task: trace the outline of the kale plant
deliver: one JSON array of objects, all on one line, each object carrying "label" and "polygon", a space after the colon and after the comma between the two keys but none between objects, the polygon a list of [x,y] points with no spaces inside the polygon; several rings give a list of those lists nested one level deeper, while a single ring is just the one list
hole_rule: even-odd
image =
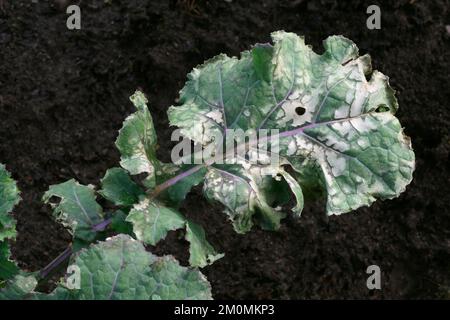
[{"label": "kale plant", "polygon": [[[377,199],[391,199],[398,196],[412,180],[415,158],[410,142],[395,115],[398,103],[385,75],[371,69],[370,56],[359,56],[356,44],[341,36],[331,36],[324,41],[325,53],[318,55],[297,35],[280,31],[272,34],[273,44],[258,44],[238,58],[220,55],[195,68],[188,76],[188,81],[180,93],[179,105],[170,107],[168,113],[170,124],[178,128],[182,135],[197,146],[197,152],[183,154],[182,161],[162,162],[157,157],[157,137],[145,95],[138,91],[130,98],[137,110],[125,120],[115,143],[121,154],[120,168],[109,169],[101,181],[101,187],[85,186],[74,180],[50,187],[43,197],[44,202],[52,204],[54,217],[68,228],[73,236],[73,244],[41,272],[21,272],[10,258],[7,240],[15,237],[15,222],[10,213],[19,198],[16,185],[4,168],[0,166],[0,276],[1,282],[0,298],[60,299],[211,299],[210,284],[198,270],[223,257],[207,240],[203,228],[183,215],[178,208],[193,187],[202,183],[205,198],[221,203],[237,233],[246,233],[256,224],[267,230],[277,230],[288,209],[296,217],[300,217],[305,199],[318,195],[326,199],[327,215],[337,215],[370,205]],[[184,228],[185,239],[189,242],[189,268],[183,267],[172,257],[156,257],[145,249],[144,245],[155,245],[171,231]],[[45,281],[54,269],[67,259],[71,261],[65,278],[51,294],[36,292],[37,283]],[[233,134],[232,150],[242,148],[245,154],[219,162],[223,150],[222,143]],[[106,213],[96,200],[97,195],[107,199],[117,210]],[[253,139],[235,139],[237,131],[256,133]],[[198,153],[204,155],[206,150],[209,155],[205,162],[191,164]],[[78,286],[69,285],[75,269],[81,277]],[[275,133],[276,140],[260,134],[265,129]],[[260,144],[267,144],[264,153],[259,150]]]}]

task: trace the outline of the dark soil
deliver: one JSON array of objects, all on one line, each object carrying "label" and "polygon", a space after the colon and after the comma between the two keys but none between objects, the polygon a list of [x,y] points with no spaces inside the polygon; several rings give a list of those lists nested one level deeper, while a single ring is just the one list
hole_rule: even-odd
[{"label": "dark soil", "polygon": [[[84,184],[97,184],[107,168],[118,165],[119,155],[114,145],[117,132],[126,116],[134,110],[127,98],[140,86],[148,95],[161,143],[161,155],[168,159],[170,134],[165,111],[175,100],[184,83],[186,73],[204,60],[222,52],[233,56],[257,42],[268,42],[271,31],[283,29],[305,35],[308,42],[321,52],[321,41],[331,34],[343,34],[356,42],[362,53],[371,53],[375,68],[390,76],[401,106],[398,116],[412,140],[417,159],[414,181],[398,199],[381,202],[353,213],[326,218],[323,203],[308,204],[300,220],[286,219],[278,233],[255,230],[244,236],[235,234],[220,208],[206,203],[198,188],[190,194],[183,209],[186,214],[206,227],[208,239],[227,256],[203,270],[212,284],[214,296],[219,299],[264,298],[277,299],[328,298],[439,298],[449,291],[450,284],[450,174],[450,123],[448,77],[450,63],[449,44],[449,0],[426,0],[370,1],[380,5],[382,12],[382,30],[367,30],[366,25],[368,3],[361,1],[306,0],[286,1],[201,0],[179,1],[111,0],[82,0],[82,31],[68,31],[63,1],[0,0],[0,162],[5,163],[19,184],[24,199],[16,209],[19,235],[13,247],[13,254],[23,268],[39,270],[66,248],[71,238],[65,229],[52,220],[49,210],[39,201],[47,187],[74,177]],[[174,233],[153,251],[174,254],[186,264],[186,243]],[[366,267],[373,264],[380,265],[382,272],[382,290],[369,291],[366,286]]]}]

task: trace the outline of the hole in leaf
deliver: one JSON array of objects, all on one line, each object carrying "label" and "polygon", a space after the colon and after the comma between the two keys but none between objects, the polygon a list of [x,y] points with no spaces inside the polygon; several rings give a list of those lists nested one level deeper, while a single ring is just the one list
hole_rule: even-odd
[{"label": "hole in leaf", "polygon": [[375,110],[375,112],[379,113],[384,112],[386,112],[390,110],[390,108],[385,104],[380,104],[380,106],[379,104]]},{"label": "hole in leaf", "polygon": [[295,110],[295,111],[297,115],[301,115],[305,114],[306,110],[304,107],[298,106],[300,107],[296,107]]}]

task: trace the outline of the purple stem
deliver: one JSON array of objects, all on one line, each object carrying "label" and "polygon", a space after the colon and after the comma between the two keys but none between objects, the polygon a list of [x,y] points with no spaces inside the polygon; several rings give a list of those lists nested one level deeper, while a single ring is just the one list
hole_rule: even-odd
[{"label": "purple stem", "polygon": [[98,224],[93,226],[92,229],[93,231],[97,232],[104,231],[109,224],[111,224],[112,220],[112,218],[108,218]]},{"label": "purple stem", "polygon": [[41,278],[45,278],[55,269],[72,255],[72,247],[70,246],[67,248],[56,258],[40,271],[39,275]]},{"label": "purple stem", "polygon": [[[73,251],[71,246],[67,248],[56,258],[40,271],[39,276],[42,278],[46,278],[51,272],[57,268],[68,259],[72,255]],[[105,230],[108,225],[112,222],[112,218],[108,218],[98,224],[94,225],[92,228],[93,231],[97,232]]]},{"label": "purple stem", "polygon": [[157,186],[155,188],[151,193],[152,198],[156,197],[157,196],[163,191],[168,188],[172,186],[181,180],[193,174],[203,168],[207,164],[200,164],[187,170]]}]

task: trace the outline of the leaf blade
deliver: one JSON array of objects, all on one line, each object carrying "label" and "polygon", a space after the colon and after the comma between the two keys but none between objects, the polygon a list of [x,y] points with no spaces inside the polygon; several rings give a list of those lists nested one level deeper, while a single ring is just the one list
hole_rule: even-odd
[{"label": "leaf blade", "polygon": [[86,249],[81,250],[74,259],[73,266],[79,267],[80,283],[80,289],[68,289],[62,283],[51,295],[35,294],[34,298],[38,299],[63,300],[67,299],[76,300],[162,300],[185,299],[211,299],[211,288],[209,283],[203,275],[196,269],[190,269],[180,266],[174,258],[169,256],[157,257],[146,251],[143,245],[139,242],[126,235],[119,235],[93,245]]},{"label": "leaf blade", "polygon": [[130,98],[137,110],[136,112],[128,116],[119,132],[116,142],[116,146],[121,154],[121,158],[120,165],[134,176],[141,173],[147,173],[152,179],[159,168],[159,161],[156,156],[157,138],[152,118],[147,106],[148,100],[142,92],[137,91]]},{"label": "leaf blade", "polygon": [[10,173],[6,169],[4,165],[0,164],[0,281],[10,279],[17,274],[19,270],[16,264],[10,259],[11,253],[8,244],[8,239],[14,239],[16,236],[16,221],[11,214],[12,210],[20,201],[19,191],[15,181],[11,177]]},{"label": "leaf blade", "polygon": [[142,196],[146,193],[133,181],[125,170],[120,168],[112,168],[107,170],[105,177],[101,181],[102,188],[99,192],[99,194],[116,205],[119,206],[131,206],[137,202],[138,202],[140,196]]},{"label": "leaf blade", "polygon": [[15,182],[11,177],[10,173],[6,169],[4,165],[0,164],[0,241],[13,238],[16,236],[16,221],[10,213],[15,205],[19,203],[20,200],[19,191]]},{"label": "leaf blade", "polygon": [[216,261],[224,257],[224,254],[218,254],[212,246],[207,242],[203,228],[199,225],[191,221],[186,221],[186,240],[191,244],[189,249],[190,255],[189,262],[191,266],[198,267],[202,268],[208,265],[212,264]]},{"label": "leaf blade", "polygon": [[133,231],[137,238],[147,244],[155,245],[162,239],[164,239],[169,231],[176,230],[184,227],[185,223],[185,218],[175,210],[164,206],[157,202],[151,201],[147,198],[144,198],[139,204],[135,205],[128,215],[125,221],[132,223],[133,227]]},{"label": "leaf blade", "polygon": [[96,235],[96,231],[92,229],[95,225],[103,221],[103,212],[101,206],[96,202],[96,198],[93,189],[87,186],[80,185],[76,180],[72,179],[68,181],[57,185],[52,185],[43,197],[43,201],[48,204],[52,197],[56,197],[60,199],[59,203],[53,205],[53,214],[56,219],[61,222],[64,226],[69,227],[74,237],[87,242],[93,241]]},{"label": "leaf blade", "polygon": [[[321,55],[314,53],[302,38],[292,33],[280,31],[272,33],[273,45],[258,45],[250,52],[244,52],[239,59],[221,55],[194,69],[180,95],[181,106],[170,108],[168,112],[170,123],[180,128],[183,134],[206,148],[219,131],[228,128],[223,118],[233,119],[231,127],[243,129],[280,129],[281,146],[279,166],[290,163],[298,173],[298,182],[289,181],[297,198],[296,214],[300,215],[302,198],[300,190],[304,186],[308,192],[319,186],[327,193],[327,214],[341,214],[372,203],[376,198],[390,199],[399,195],[412,180],[415,158],[411,145],[394,114],[399,109],[394,90],[390,87],[388,77],[375,70],[369,82],[365,77],[372,69],[369,55],[358,57],[358,47],[350,40],[341,36],[331,36],[324,41],[325,52]],[[278,224],[272,208],[265,206],[262,188],[254,188],[261,206],[255,206],[255,201],[237,201],[241,204],[248,203],[247,208],[237,215],[229,202],[236,199],[235,189],[221,195],[207,190],[215,188],[207,183],[213,179],[206,175],[206,192],[208,197],[223,203],[232,219],[242,218],[242,225],[237,228],[241,232],[249,231],[256,216],[255,211],[265,207],[265,222],[274,226]],[[223,171],[233,174],[234,164],[241,165],[247,177],[258,179],[250,171],[265,170],[267,166],[238,159],[233,165],[221,166]],[[359,144],[371,146],[367,152],[352,139],[351,134],[362,139]],[[349,147],[353,148],[345,155],[328,149]],[[347,182],[341,176],[343,165],[347,171]],[[364,122],[368,117],[376,119],[368,124]],[[361,169],[365,162],[371,168]],[[223,116],[213,114],[219,109]],[[364,129],[366,125],[373,126],[370,130]],[[372,187],[365,188],[361,181]],[[358,129],[369,131],[361,134]],[[242,191],[244,197],[250,192]],[[348,161],[349,156],[356,160]],[[307,179],[316,179],[315,183]],[[274,171],[281,170],[275,166]]]}]

